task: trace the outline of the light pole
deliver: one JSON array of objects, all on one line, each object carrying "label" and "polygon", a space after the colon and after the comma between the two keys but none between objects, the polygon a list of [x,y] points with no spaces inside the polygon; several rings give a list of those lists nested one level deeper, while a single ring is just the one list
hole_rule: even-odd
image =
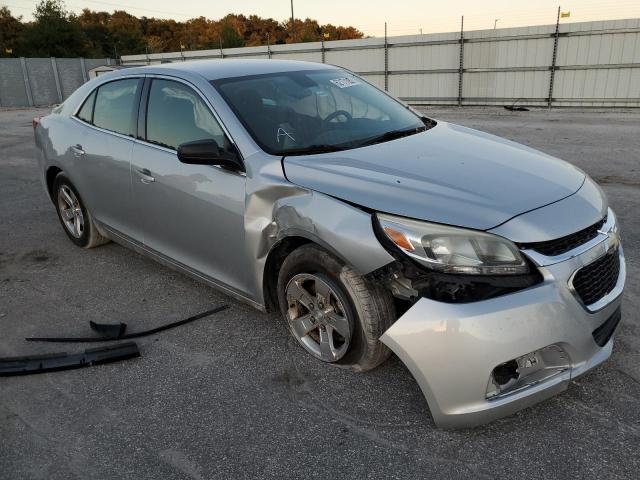
[{"label": "light pole", "polygon": [[291,3],[291,26],[292,36],[292,40],[294,40],[295,32],[294,15],[293,0],[291,0],[290,5]]},{"label": "light pole", "polygon": [[497,23],[500,19],[495,19],[494,22],[494,30],[496,29]]}]

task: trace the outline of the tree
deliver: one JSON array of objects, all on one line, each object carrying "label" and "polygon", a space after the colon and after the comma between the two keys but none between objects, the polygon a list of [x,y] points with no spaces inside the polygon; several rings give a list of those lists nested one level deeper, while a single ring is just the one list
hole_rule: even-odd
[{"label": "tree", "polygon": [[243,29],[242,33],[244,40],[246,46],[258,46],[267,44],[267,34],[272,45],[280,40],[284,40],[286,34],[281,24],[272,18],[265,19],[255,15],[251,15],[247,18],[241,15],[239,17],[242,21]]},{"label": "tree", "polygon": [[110,16],[107,28],[112,49],[117,52],[117,56],[125,54],[137,54],[145,52],[146,43],[141,26],[140,20],[136,17],[124,11],[116,11]]},{"label": "tree", "polygon": [[13,17],[10,10],[6,7],[0,7],[0,57],[15,57],[20,55],[24,42],[25,26],[21,21],[23,17]]},{"label": "tree", "polygon": [[[21,17],[14,18],[7,7],[0,8],[0,56],[84,56],[101,57],[128,54],[158,53],[182,50],[211,49],[266,45],[268,36],[270,44],[319,41],[323,39],[338,40],[363,37],[363,33],[352,27],[321,25],[314,19],[295,19],[295,28],[291,28],[290,20],[283,22],[255,15],[229,14],[219,20],[212,20],[201,16],[180,23],[174,20],[143,17],[138,18],[122,10],[111,13],[93,11],[85,8],[79,16],[68,13],[62,0],[41,0],[34,11],[34,23],[23,23]],[[6,48],[13,53],[6,54]]]},{"label": "tree", "polygon": [[140,20],[142,31],[145,38],[147,48],[149,48],[150,53],[158,53],[170,51],[176,51],[180,50],[180,35],[183,29],[181,24],[173,20],[168,20],[143,17]]},{"label": "tree", "polygon": [[85,35],[86,41],[86,47],[87,55],[93,57],[105,57],[113,55],[113,43],[110,38],[108,25],[111,15],[106,12],[97,12],[84,8],[82,14],[77,18]]},{"label": "tree", "polygon": [[84,56],[86,39],[77,17],[68,13],[62,0],[42,0],[36,7],[34,14],[35,20],[28,30],[26,36],[25,55],[37,57],[53,56],[58,57],[69,57]]},{"label": "tree", "polygon": [[220,19],[219,34],[220,40],[222,44],[222,48],[229,48],[244,47],[244,39],[238,32],[237,26],[238,22],[238,17],[234,15],[228,15],[221,20]]}]

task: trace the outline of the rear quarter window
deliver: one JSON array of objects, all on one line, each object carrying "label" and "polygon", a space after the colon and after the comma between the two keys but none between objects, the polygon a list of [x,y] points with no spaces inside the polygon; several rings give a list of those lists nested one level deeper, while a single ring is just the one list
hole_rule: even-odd
[{"label": "rear quarter window", "polygon": [[81,108],[78,112],[76,116],[80,119],[88,123],[92,123],[93,119],[93,109],[96,93],[95,89],[91,94],[85,101]]}]

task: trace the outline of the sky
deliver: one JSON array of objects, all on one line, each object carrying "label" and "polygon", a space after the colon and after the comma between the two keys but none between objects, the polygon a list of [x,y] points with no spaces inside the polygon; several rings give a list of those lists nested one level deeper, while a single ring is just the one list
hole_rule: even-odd
[{"label": "sky", "polygon": [[[498,28],[534,25],[554,24],[559,4],[563,12],[570,12],[570,17],[561,19],[562,23],[627,18],[640,18],[640,0],[481,0],[294,0],[294,13],[296,18],[314,18],[322,24],[347,25],[355,26],[369,36],[383,36],[386,21],[389,36],[455,31],[460,30],[460,17],[464,15],[465,30],[490,29],[496,24]],[[255,14],[281,21],[291,16],[290,0],[179,0],[82,0],[66,0],[67,9],[78,13],[84,8],[107,11],[124,10],[136,16],[171,18],[180,21],[199,16],[217,19],[229,13]],[[0,5],[7,5],[15,15],[23,15],[25,20],[32,20],[31,13],[39,0],[0,0]]]}]

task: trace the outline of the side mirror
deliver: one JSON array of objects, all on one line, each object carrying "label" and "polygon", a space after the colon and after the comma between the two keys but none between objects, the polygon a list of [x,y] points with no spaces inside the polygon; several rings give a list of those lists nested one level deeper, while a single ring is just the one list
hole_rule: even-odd
[{"label": "side mirror", "polygon": [[216,141],[212,139],[207,139],[183,143],[178,148],[177,152],[178,158],[182,163],[198,165],[214,165],[236,170],[244,170],[244,166],[236,153],[227,152],[220,149]]}]

